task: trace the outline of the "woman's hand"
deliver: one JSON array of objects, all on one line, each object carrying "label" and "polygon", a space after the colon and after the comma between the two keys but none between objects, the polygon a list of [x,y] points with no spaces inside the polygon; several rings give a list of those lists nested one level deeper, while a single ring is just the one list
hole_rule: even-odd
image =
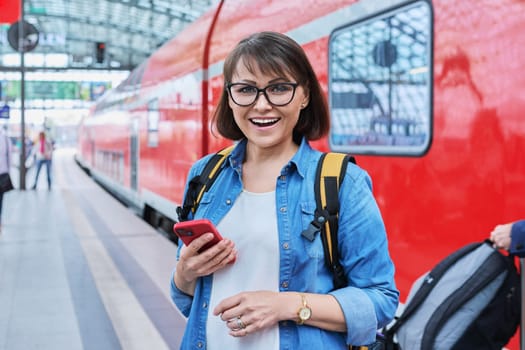
[{"label": "woman's hand", "polygon": [[494,243],[494,247],[498,249],[504,249],[508,250],[510,246],[511,242],[511,232],[513,223],[507,223],[509,224],[498,225],[494,228],[490,235],[490,240]]},{"label": "woman's hand", "polygon": [[230,330],[229,334],[236,337],[242,337],[273,326],[279,322],[287,320],[295,323],[298,319],[298,311],[302,304],[302,293],[308,300],[308,304],[312,311],[311,318],[305,324],[327,330],[339,332],[347,332],[346,320],[339,304],[333,295],[291,292],[254,291],[252,292],[243,292],[222,300],[213,311],[213,315],[219,315]]},{"label": "woman's hand", "polygon": [[252,292],[243,292],[223,300],[219,303],[213,311],[214,316],[220,315],[221,319],[226,322],[227,327],[230,329],[230,335],[239,337],[268,328],[287,318],[291,318],[294,316],[286,314],[286,300],[291,297],[283,293],[268,291],[256,291]]},{"label": "woman's hand", "polygon": [[200,253],[199,250],[207,243],[213,239],[213,233],[208,233],[194,240],[187,246],[182,247],[176,269],[174,280],[176,286],[185,293],[189,295],[193,295],[197,278],[211,274],[218,270],[223,268],[229,264],[234,262],[236,257],[236,252],[233,241],[225,238],[215,245]]}]

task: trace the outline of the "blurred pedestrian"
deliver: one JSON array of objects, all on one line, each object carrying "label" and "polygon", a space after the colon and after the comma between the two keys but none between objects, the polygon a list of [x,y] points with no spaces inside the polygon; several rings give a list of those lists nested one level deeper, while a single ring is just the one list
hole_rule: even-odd
[{"label": "blurred pedestrian", "polygon": [[54,146],[52,141],[47,137],[44,131],[40,131],[37,143],[34,145],[36,153],[36,157],[37,165],[36,174],[34,182],[32,189],[36,189],[40,172],[43,165],[46,165],[47,180],[48,184],[48,189],[51,190],[52,178],[51,180],[52,166],[52,158],[53,150]]},{"label": "blurred pedestrian", "polygon": [[[7,174],[6,179],[10,183],[9,173],[11,164],[11,143],[9,138],[5,132],[3,128],[0,128],[0,176],[5,177],[5,174]],[[2,221],[1,219],[4,193],[4,190],[0,190],[0,234],[2,226],[1,225]],[[12,185],[11,183],[10,189],[12,189]]]}]

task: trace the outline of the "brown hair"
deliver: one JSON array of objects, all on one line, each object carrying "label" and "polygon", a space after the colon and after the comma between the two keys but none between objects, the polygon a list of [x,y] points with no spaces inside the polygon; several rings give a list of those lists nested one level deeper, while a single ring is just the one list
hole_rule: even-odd
[{"label": "brown hair", "polygon": [[[230,83],[238,63],[241,59],[252,74],[257,66],[263,74],[274,73],[280,76],[290,75],[304,88],[309,97],[309,104],[301,110],[299,120],[294,129],[294,139],[297,143],[303,136],[310,140],[316,140],[324,136],[328,132],[330,125],[328,108],[324,94],[321,89],[319,82],[307,57],[301,46],[286,35],[274,32],[260,32],[251,35],[240,41],[227,57],[224,63],[223,71],[225,86]],[[222,136],[231,140],[240,140],[245,136],[234,121],[233,113],[228,103],[228,91],[224,88],[218,105],[214,113],[213,118],[218,131]]]}]

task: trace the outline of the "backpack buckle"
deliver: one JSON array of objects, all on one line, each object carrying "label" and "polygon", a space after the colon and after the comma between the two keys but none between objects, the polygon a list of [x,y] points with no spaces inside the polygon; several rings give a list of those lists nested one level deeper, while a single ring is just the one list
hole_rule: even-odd
[{"label": "backpack buckle", "polygon": [[315,212],[315,216],[311,223],[309,224],[308,228],[303,231],[302,231],[301,235],[310,241],[313,241],[315,238],[315,234],[320,231],[323,226],[327,220],[327,211],[325,210],[321,211],[317,210]]}]

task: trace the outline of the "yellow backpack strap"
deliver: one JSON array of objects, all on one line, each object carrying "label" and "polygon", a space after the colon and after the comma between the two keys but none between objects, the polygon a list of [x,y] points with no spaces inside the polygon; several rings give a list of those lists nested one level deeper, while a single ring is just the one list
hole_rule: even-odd
[{"label": "yellow backpack strap", "polygon": [[179,221],[187,221],[190,213],[195,214],[204,193],[209,190],[222,169],[222,165],[235,146],[233,145],[218,152],[211,157],[205,166],[201,174],[197,175],[189,182],[185,197],[183,201],[183,205],[178,207],[177,210]]},{"label": "yellow backpack strap", "polygon": [[328,267],[333,273],[334,287],[337,289],[346,286],[346,280],[343,269],[339,261],[338,242],[338,235],[339,189],[340,185],[343,181],[348,161],[356,162],[353,157],[340,153],[332,153],[324,153],[319,160],[316,172],[316,181],[314,187],[316,202],[316,209],[313,220],[307,229],[302,232],[303,236],[312,241],[314,240],[316,233],[320,231],[325,255],[325,261]]},{"label": "yellow backpack strap", "polygon": [[346,154],[336,153],[325,153],[321,158],[318,165],[316,178],[318,179],[315,186],[317,208],[316,211],[316,217],[324,219],[324,223],[321,228],[321,233],[325,254],[325,261],[329,268],[333,271],[334,285],[336,289],[346,286],[346,280],[343,269],[339,261],[338,240],[339,187],[343,180],[349,159]]}]

